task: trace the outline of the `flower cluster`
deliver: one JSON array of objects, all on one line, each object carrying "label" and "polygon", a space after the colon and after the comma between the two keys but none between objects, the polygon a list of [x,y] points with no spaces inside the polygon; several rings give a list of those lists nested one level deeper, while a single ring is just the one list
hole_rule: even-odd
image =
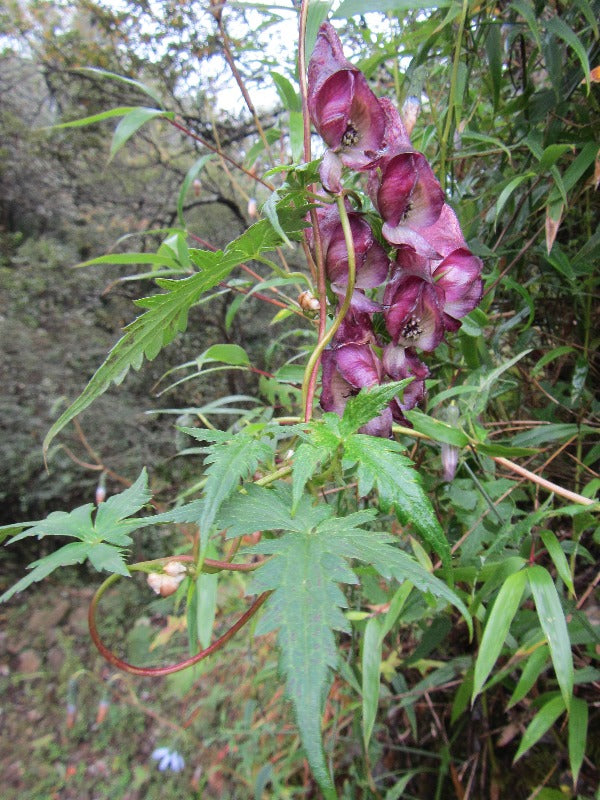
[{"label": "flower cluster", "polygon": [[[389,99],[375,97],[362,73],[345,58],[337,33],[328,22],[322,24],[308,69],[308,105],[314,125],[328,147],[321,164],[320,177],[326,192],[341,194],[343,167],[366,175],[366,190],[381,221],[382,242],[378,241],[364,215],[346,205],[355,254],[356,278],[350,308],[323,357],[323,382],[321,405],[324,410],[342,413],[348,398],[363,389],[391,380],[413,379],[404,394],[362,430],[372,435],[389,436],[393,419],[404,423],[403,411],[411,409],[424,397],[428,370],[415,351],[432,352],[448,332],[460,328],[460,319],[477,305],[482,295],[481,261],[468,250],[456,215],[445,201],[444,193],[425,156],[414,149],[404,120]],[[341,299],[345,294],[348,281],[348,254],[340,214],[335,206],[328,206],[317,211],[326,271],[332,291]],[[372,318],[377,313],[382,317],[386,334],[377,335]],[[377,301],[364,291],[381,287]]]}]

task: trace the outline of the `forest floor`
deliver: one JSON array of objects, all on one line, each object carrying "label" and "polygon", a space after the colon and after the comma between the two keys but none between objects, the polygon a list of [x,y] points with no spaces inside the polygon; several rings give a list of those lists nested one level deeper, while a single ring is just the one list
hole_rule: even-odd
[{"label": "forest floor", "polygon": [[[0,770],[3,800],[154,800],[158,798],[242,798],[261,797],[271,771],[267,747],[272,746],[270,717],[285,718],[280,692],[272,696],[273,674],[276,667],[268,637],[260,637],[249,651],[249,637],[242,634],[217,662],[164,679],[140,678],[115,671],[97,652],[88,634],[87,611],[94,589],[89,586],[45,583],[44,587],[27,592],[0,609]],[[165,662],[186,656],[186,641],[177,618],[161,612],[161,599],[143,607],[135,595],[148,587],[124,580],[119,594],[109,595],[101,624],[102,633],[136,663]],[[160,771],[151,753],[161,746],[181,754],[186,764],[180,772]],[[241,607],[239,586],[224,600],[232,617]],[[163,636],[159,655],[148,653],[159,631]]]}]

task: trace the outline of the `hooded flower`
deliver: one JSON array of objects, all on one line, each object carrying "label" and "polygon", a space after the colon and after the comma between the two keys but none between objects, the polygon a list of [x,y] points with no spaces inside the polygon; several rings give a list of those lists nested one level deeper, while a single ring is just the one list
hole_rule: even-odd
[{"label": "hooded flower", "polygon": [[[373,347],[376,342],[370,318],[367,314],[350,310],[346,316],[331,345],[322,355],[322,390],[320,403],[324,411],[332,411],[341,416],[349,398],[356,395],[363,388],[380,384],[383,376],[382,362]],[[392,415],[391,408],[387,408],[381,414],[361,428],[361,432],[376,436],[387,436],[391,435]]]},{"label": "hooded flower", "polygon": [[342,168],[332,154],[337,154],[343,165],[359,170],[368,168],[376,158],[382,145],[385,126],[385,115],[377,99],[369,87],[363,74],[352,65],[344,56],[340,40],[330,23],[326,22],[321,25],[308,69],[308,104],[311,117],[318,132],[332,152],[324,159],[321,175],[324,185],[331,190],[336,190]]},{"label": "hooded flower", "polygon": [[425,156],[415,151],[409,150],[395,154],[382,162],[379,180],[374,172],[368,186],[373,201],[384,221],[382,233],[386,240],[395,245],[409,244],[421,255],[431,258],[437,255],[435,248],[422,231],[436,223],[444,205],[444,194]]},{"label": "hooded flower", "polygon": [[180,772],[185,767],[185,762],[182,756],[177,751],[164,747],[159,747],[153,751],[152,758],[158,762],[158,769],[162,772],[169,770],[176,772]]},{"label": "hooded flower", "polygon": [[401,380],[412,377],[412,382],[405,388],[401,399],[397,398],[392,402],[391,407],[393,418],[398,422],[407,424],[402,412],[413,409],[425,396],[425,380],[429,375],[429,368],[418,359],[413,350],[400,346],[395,346],[390,343],[383,349],[382,361],[385,374],[393,380]]},{"label": "hooded flower", "polygon": [[[362,290],[373,288],[383,283],[387,277],[389,269],[389,260],[384,249],[375,239],[371,228],[363,216],[357,212],[347,211],[354,247],[356,276],[355,274],[355,290],[351,304],[361,311],[375,311],[380,309],[380,305],[368,299]],[[348,253],[343,229],[338,210],[335,206],[330,206],[318,212],[321,237],[327,276],[331,283],[333,291],[343,297],[348,280]]]}]

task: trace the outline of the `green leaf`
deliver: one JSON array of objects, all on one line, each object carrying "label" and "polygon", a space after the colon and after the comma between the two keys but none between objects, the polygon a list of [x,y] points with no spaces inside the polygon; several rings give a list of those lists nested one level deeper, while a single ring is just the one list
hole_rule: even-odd
[{"label": "green leaf", "polygon": [[165,118],[169,116],[168,112],[158,109],[146,108],[140,107],[133,110],[124,116],[117,126],[113,135],[109,155],[109,162],[128,140],[134,134],[147,122],[158,117]]},{"label": "green leaf", "polygon": [[112,109],[83,118],[70,121],[51,126],[50,130],[68,128],[81,127],[116,117],[121,117],[130,113],[137,108],[134,106],[125,106]]},{"label": "green leaf", "polygon": [[555,566],[560,577],[570,592],[574,597],[575,592],[571,573],[567,559],[555,534],[549,530],[540,531],[540,536]]},{"label": "green leaf", "polygon": [[344,595],[337,586],[337,582],[356,583],[357,579],[338,552],[334,538],[317,530],[313,532],[308,531],[286,534],[280,539],[261,543],[253,550],[275,556],[256,572],[249,591],[255,592],[272,591],[256,630],[257,635],[279,630],[280,669],[286,680],[286,692],[293,705],[303,745],[313,773],[323,791],[333,792],[333,784],[327,765],[321,741],[321,716],[333,669],[337,666],[337,652],[333,630],[349,631],[348,624],[340,609],[347,605]]},{"label": "green leaf", "polygon": [[[216,443],[208,447],[205,463],[209,465],[205,473],[207,479],[204,488],[204,496],[199,523],[202,542],[207,543],[211,528],[222,503],[229,496],[242,480],[253,474],[260,462],[272,456],[273,445],[271,440],[258,439],[245,429],[225,441]],[[182,428],[183,431],[196,438],[199,429],[191,428]]]},{"label": "green leaf", "polygon": [[512,178],[502,190],[499,195],[496,203],[495,224],[496,224],[501,213],[510,197],[520,184],[535,177],[535,172],[529,172]]},{"label": "green leaf", "polygon": [[561,17],[555,16],[547,20],[546,24],[546,28],[549,32],[562,39],[575,53],[581,64],[588,93],[590,90],[590,65],[585,47],[574,32]]},{"label": "green leaf", "polygon": [[473,688],[472,696],[473,700],[481,691],[500,653],[506,638],[511,623],[520,605],[527,580],[527,574],[524,569],[511,575],[506,579],[497,596],[487,621],[479,649],[475,665]]},{"label": "green leaf", "polygon": [[403,412],[416,431],[424,434],[435,441],[449,444],[461,448],[469,444],[470,439],[460,428],[454,427],[445,422],[435,419],[420,411],[414,409],[410,411]]},{"label": "green leaf", "polygon": [[357,395],[348,399],[339,428],[341,437],[354,433],[362,426],[374,418],[410,383],[411,379],[404,380],[361,389]]},{"label": "green leaf", "polygon": [[533,719],[526,730],[513,761],[513,763],[520,759],[525,753],[533,747],[550,728],[556,720],[565,710],[565,704],[562,696],[558,695],[547,701]]},{"label": "green leaf", "polygon": [[83,562],[87,558],[90,548],[90,544],[78,542],[65,545],[50,555],[32,563],[28,568],[32,571],[25,576],[0,596],[0,603],[8,600],[15,594],[22,591],[35,582],[41,581],[57,568]]},{"label": "green leaf", "polygon": [[288,78],[275,71],[271,71],[270,73],[281,101],[283,105],[288,111],[301,113],[302,109],[301,100],[298,93]]},{"label": "green leaf", "polygon": [[533,35],[539,51],[542,51],[542,46],[540,33],[537,21],[534,7],[529,0],[514,0],[511,4],[511,8],[515,9],[523,18],[527,23]]},{"label": "green leaf", "polygon": [[120,549],[112,545],[99,542],[88,546],[87,557],[97,571],[106,571],[119,574],[128,578],[130,574],[122,555]]},{"label": "green leaf", "polygon": [[352,16],[364,14],[375,10],[380,12],[395,11],[399,12],[401,11],[444,8],[452,5],[453,0],[378,0],[375,5],[367,0],[344,0],[337,11],[333,15],[334,18],[348,18]]},{"label": "green leaf", "polygon": [[556,675],[561,691],[565,707],[569,710],[573,687],[573,666],[570,639],[564,614],[560,600],[551,576],[546,569],[538,565],[532,565],[526,570],[534,600],[539,621],[547,640]]},{"label": "green leaf", "polygon": [[363,636],[362,649],[362,718],[363,740],[365,752],[367,752],[376,717],[379,698],[380,684],[380,670],[382,651],[382,628],[381,621],[376,617],[372,617],[367,623]]},{"label": "green leaf", "polygon": [[40,539],[47,535],[70,536],[85,541],[93,540],[93,525],[91,515],[93,508],[93,504],[86,504],[68,512],[57,511],[50,513],[46,519],[32,524],[32,526],[13,537],[11,543],[16,542],[28,537],[35,536]]},{"label": "green leaf", "polygon": [[185,227],[184,212],[184,202],[190,188],[200,172],[212,157],[211,153],[200,157],[190,168],[182,184],[179,194],[177,204],[177,214],[180,225]]},{"label": "green leaf", "polygon": [[585,753],[587,739],[588,725],[588,708],[587,704],[583,699],[574,697],[571,703],[568,726],[568,743],[569,759],[573,780],[573,785],[576,786]]},{"label": "green leaf", "polygon": [[532,688],[543,670],[549,657],[549,651],[547,645],[542,645],[541,647],[537,647],[529,657],[508,703],[507,709],[512,707],[526,696]]},{"label": "green leaf", "polygon": [[301,443],[296,449],[293,457],[292,476],[293,498],[292,513],[296,513],[297,506],[303,494],[306,484],[316,471],[319,465],[327,462],[332,453],[329,448],[316,446],[310,442],[306,441]]},{"label": "green leaf", "polygon": [[125,520],[143,508],[152,499],[152,493],[148,487],[148,479],[146,470],[144,469],[134,484],[121,493],[110,496],[107,500],[99,505],[96,514],[94,526],[98,536],[114,544],[122,545],[131,542],[130,537],[123,538],[131,529],[132,525],[137,526],[137,521]]},{"label": "green leaf", "polygon": [[[209,573],[201,573],[196,580],[196,585],[193,600],[196,605],[195,617],[197,638],[202,648],[207,648],[210,644],[216,615],[218,575]],[[207,558],[218,558],[218,551],[213,544],[209,543],[206,554]]]},{"label": "green leaf", "polygon": [[207,361],[219,361],[233,366],[250,365],[250,360],[244,348],[236,344],[216,344],[207,349],[198,359],[198,367]]},{"label": "green leaf", "polygon": [[180,270],[180,264],[174,259],[158,253],[116,253],[102,256],[76,264],[76,268],[81,268],[89,266],[108,264],[112,265],[149,264],[166,267],[171,270]]},{"label": "green leaf", "polygon": [[325,21],[333,4],[332,0],[308,0],[308,9],[305,40],[305,58],[308,63],[315,45],[319,28],[322,22]]},{"label": "green leaf", "polygon": [[359,493],[364,497],[376,486],[384,510],[393,507],[402,523],[412,523],[426,542],[448,567],[450,561],[450,547],[432,507],[431,503],[422,486],[420,475],[414,468],[410,459],[400,452],[404,449],[396,442],[362,434],[353,434],[344,441],[344,465],[348,467],[356,465]]},{"label": "green leaf", "polygon": [[598,429],[592,426],[578,425],[575,423],[550,423],[538,425],[530,430],[515,435],[512,440],[515,446],[524,447],[522,446],[534,447],[558,441],[562,441],[580,434],[598,434]]},{"label": "green leaf", "polygon": [[485,48],[489,67],[489,71],[492,87],[493,105],[495,109],[497,108],[502,82],[502,49],[503,51],[501,32],[500,34],[501,27],[500,22],[490,21],[485,38]]},{"label": "green leaf", "polygon": [[312,528],[333,514],[333,510],[325,504],[313,506],[309,497],[303,495],[294,514],[290,509],[292,496],[289,487],[284,484],[279,484],[270,489],[252,484],[241,492],[234,495],[223,503],[218,515],[218,526],[227,529],[227,538],[233,538],[259,531],[291,531],[300,532]]},{"label": "green leaf", "polygon": [[103,78],[111,79],[132,86],[150,97],[160,106],[162,106],[162,101],[160,96],[155,90],[148,86],[137,80],[108,71],[100,68],[92,67],[83,67],[78,69],[79,72],[85,72],[97,75]]},{"label": "green leaf", "polygon": [[[224,252],[189,251],[195,262],[203,271],[182,280],[157,280],[158,285],[167,292],[139,300],[136,304],[148,310],[125,328],[125,334],[113,348],[105,361],[95,373],[82,393],[51,427],[44,440],[43,447],[45,454],[52,440],[71,420],[85,409],[113,383],[118,383],[123,380],[130,368],[139,369],[145,357],[151,360],[182,331],[186,329],[189,309],[199,300],[202,294],[226,278],[234,267],[248,259],[256,257],[264,250],[274,249],[282,240],[267,220],[262,220],[251,227],[229,245]],[[282,207],[280,217],[284,222],[289,233],[300,232],[305,225],[303,208],[288,209]]]}]

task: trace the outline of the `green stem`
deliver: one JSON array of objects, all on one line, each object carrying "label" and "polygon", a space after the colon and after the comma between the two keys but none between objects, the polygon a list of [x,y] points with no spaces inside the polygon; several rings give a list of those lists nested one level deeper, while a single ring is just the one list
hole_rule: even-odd
[{"label": "green stem", "polygon": [[335,198],[340,216],[348,257],[348,280],[344,300],[339,312],[330,328],[325,335],[321,337],[306,366],[302,388],[303,408],[310,419],[308,403],[310,399],[310,387],[314,385],[317,370],[323,351],[333,338],[340,326],[349,309],[354,289],[356,273],[356,263],[353,239],[348,214],[346,209],[343,194]]},{"label": "green stem", "polygon": [[446,187],[447,167],[449,141],[453,120],[455,121],[455,112],[456,94],[462,42],[465,27],[469,1],[463,0],[458,33],[455,47],[452,70],[448,109],[443,133],[441,141],[440,154],[440,183],[444,191]]}]

